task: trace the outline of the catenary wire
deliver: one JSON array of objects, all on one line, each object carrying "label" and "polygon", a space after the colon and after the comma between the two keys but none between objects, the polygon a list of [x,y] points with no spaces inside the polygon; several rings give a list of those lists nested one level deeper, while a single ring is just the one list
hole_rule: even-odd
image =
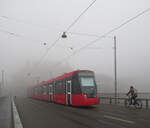
[{"label": "catenary wire", "polygon": [[149,11],[150,11],[150,8],[146,9],[135,16],[129,19],[123,23],[116,27],[105,33],[101,36],[100,36],[96,39],[90,42],[79,49],[75,51],[70,55],[66,57],[59,62],[52,67],[54,67],[59,65],[64,61],[65,61],[69,59],[73,56],[86,48],[91,45],[95,43],[103,38],[104,38],[108,35],[117,30],[124,26],[130,22],[134,20],[140,16],[144,14]]},{"label": "catenary wire", "polygon": [[21,23],[30,25],[42,28],[47,29],[48,29],[49,31],[48,26],[43,25],[34,23],[27,21],[26,21],[19,19],[10,17],[3,15],[4,16],[0,16],[2,19],[14,21],[18,23]]},{"label": "catenary wire", "polygon": [[85,9],[83,11],[73,22],[69,25],[65,32],[69,31],[70,30],[72,26],[74,26],[75,23],[80,19],[83,14],[87,12],[87,10],[98,0],[93,0],[95,1],[91,1],[93,2]]},{"label": "catenary wire", "polygon": [[[36,66],[38,66],[49,52],[57,43],[61,38],[61,36],[59,36],[50,46],[46,51],[41,57],[38,62],[37,64],[36,62]],[[84,16],[82,15],[87,12],[87,10],[97,1],[95,0],[93,1],[92,2],[85,10],[84,8],[84,10],[73,22],[69,25],[65,32],[69,31],[74,24],[75,26],[75,23],[82,17],[80,16]]]},{"label": "catenary wire", "polygon": [[8,34],[12,36],[19,37],[17,38],[21,38],[34,42],[41,42],[41,41],[36,39],[32,39],[29,37],[24,36],[16,33],[5,30],[0,28],[0,32]]}]

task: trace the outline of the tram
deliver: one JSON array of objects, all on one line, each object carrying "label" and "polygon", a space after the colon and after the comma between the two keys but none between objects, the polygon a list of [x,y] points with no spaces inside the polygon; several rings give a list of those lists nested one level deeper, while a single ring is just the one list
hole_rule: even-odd
[{"label": "tram", "polygon": [[45,81],[35,85],[30,86],[28,89],[28,97],[30,97],[35,99],[44,100],[53,103],[57,103],[75,106],[89,106],[99,104],[99,99],[97,93],[97,87],[95,79],[94,72],[89,70],[74,70],[76,71],[69,72],[50,80]]}]

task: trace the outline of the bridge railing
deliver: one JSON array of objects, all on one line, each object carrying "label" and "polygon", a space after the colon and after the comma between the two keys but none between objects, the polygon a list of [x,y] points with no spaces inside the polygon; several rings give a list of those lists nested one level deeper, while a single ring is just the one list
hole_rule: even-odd
[{"label": "bridge railing", "polygon": [[[108,97],[101,97],[100,95],[99,99],[100,97],[100,104],[115,104],[124,105],[125,104],[125,100],[129,99],[127,98],[122,98]],[[137,98],[141,100],[144,107],[148,109],[150,105],[150,99],[141,98]]]}]

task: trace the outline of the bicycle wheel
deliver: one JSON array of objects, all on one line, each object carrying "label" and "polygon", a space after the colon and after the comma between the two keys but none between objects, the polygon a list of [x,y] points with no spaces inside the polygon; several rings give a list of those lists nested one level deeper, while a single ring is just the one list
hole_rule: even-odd
[{"label": "bicycle wheel", "polygon": [[142,101],[139,99],[136,100],[135,108],[138,109],[142,109]]},{"label": "bicycle wheel", "polygon": [[128,108],[130,107],[130,103],[129,99],[125,99],[124,102],[125,107]]}]

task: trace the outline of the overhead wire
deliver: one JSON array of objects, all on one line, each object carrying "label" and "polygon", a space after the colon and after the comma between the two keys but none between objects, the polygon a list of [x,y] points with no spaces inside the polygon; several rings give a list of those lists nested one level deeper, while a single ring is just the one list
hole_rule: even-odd
[{"label": "overhead wire", "polygon": [[[58,42],[61,37],[58,37],[46,50],[45,52],[40,58],[38,62],[38,63],[34,64],[37,66],[39,64],[40,64],[41,60],[44,59],[44,58],[52,47]],[[1,32],[9,34],[9,35],[21,38],[23,38],[27,39],[27,37],[25,37],[19,34],[13,33],[15,32],[11,32],[4,30],[0,29]],[[29,22],[25,22],[21,20],[15,19],[5,16],[0,16],[2,18],[4,18],[8,20],[13,20],[17,22],[20,21],[18,22],[27,23]],[[38,41],[39,43],[39,40],[29,39],[35,42],[37,42]],[[35,25],[36,24],[30,23],[31,25]]]},{"label": "overhead wire", "polygon": [[[141,12],[135,16],[129,19],[123,23],[111,30],[104,34],[104,35],[107,34],[107,35],[120,28],[128,23],[133,20],[147,12],[150,11],[150,8],[147,9]],[[82,33],[70,32],[66,32],[73,35],[87,36],[91,37],[89,36],[94,37],[98,37],[99,39],[100,36],[94,34]]]},{"label": "overhead wire", "polygon": [[75,35],[82,36],[95,37],[99,37],[99,35],[94,34],[84,33],[72,32],[67,32],[68,34]]},{"label": "overhead wire", "polygon": [[53,48],[58,41],[59,41],[61,37],[59,36],[51,45],[51,46],[47,48],[45,53],[41,56],[39,60],[35,65],[36,66],[37,66],[41,63],[44,58],[45,56],[46,58],[47,53],[48,55],[49,50]]},{"label": "overhead wire", "polygon": [[[43,44],[41,40],[33,39],[30,38],[16,33],[5,30],[0,28],[0,32],[5,33],[18,38],[25,39],[31,42],[33,42],[37,44],[38,41],[41,45],[44,45],[44,41]],[[44,50],[39,51],[42,52]]]},{"label": "overhead wire", "polygon": [[70,30],[71,27],[74,26],[75,23],[80,19],[82,15],[86,13],[87,11],[97,0],[93,0],[95,1],[91,1],[93,2],[85,9],[83,11],[73,22],[69,25],[65,32],[68,32],[66,31]]},{"label": "overhead wire", "polygon": [[[84,13],[86,13],[86,11],[98,0],[94,0],[94,2],[93,0],[91,4],[90,2],[90,5],[85,9],[83,11],[73,22],[69,25],[65,32],[66,32],[71,29],[72,25],[73,27],[75,23],[81,18]],[[48,46],[48,48],[44,54],[43,54],[38,62],[37,64],[36,62],[36,65],[37,67],[48,53],[50,49],[51,50],[56,44],[60,39],[61,37],[60,35],[50,46],[49,48]],[[6,16],[0,16],[2,18],[9,19],[17,21],[18,21],[20,20],[13,19]],[[15,34],[12,33],[8,33],[13,35]],[[26,22],[21,21],[21,22],[26,23]]]},{"label": "overhead wire", "polygon": [[0,18],[7,20],[9,20],[14,21],[18,23],[18,22],[21,23],[30,25],[42,28],[47,29],[48,29],[48,26],[43,25],[34,23],[27,21],[15,18],[14,18],[7,16],[4,15],[0,16]]},{"label": "overhead wire", "polygon": [[73,56],[86,48],[91,45],[92,45],[101,39],[106,37],[106,36],[119,29],[132,21],[144,14],[149,11],[150,11],[150,8],[149,8],[147,9],[146,9],[133,17],[124,22],[118,26],[114,28],[100,36],[96,39],[90,42],[79,49],[75,51],[70,55],[66,57],[53,66],[54,67],[60,65],[63,61],[67,61],[66,60],[71,58]]},{"label": "overhead wire", "polygon": [[[83,13],[84,15],[87,11],[97,0],[95,0],[91,2],[89,6],[85,9],[83,11],[73,22],[69,25],[65,32],[69,31],[74,24],[81,18],[82,15],[83,17]],[[36,62],[36,66],[38,66],[49,52],[57,43],[61,38],[61,36],[59,36],[50,46],[46,51],[41,57],[38,62],[37,64]]]},{"label": "overhead wire", "polygon": [[[84,8],[84,10],[73,22],[69,25],[65,32],[67,32],[70,28],[71,30],[71,28],[81,17],[92,5],[97,1],[95,0],[93,1],[92,2],[85,10]],[[42,58],[46,56],[51,48],[55,46],[55,45],[59,40],[61,37],[59,37],[53,42],[55,43],[51,43],[53,44],[48,48],[46,52],[41,58]],[[42,59],[39,60],[41,61]]]},{"label": "overhead wire", "polygon": [[[36,39],[32,39],[29,37],[27,37],[23,35],[12,32],[5,30],[0,28],[0,32],[8,34],[12,36],[19,37],[17,38],[21,38],[34,42],[32,41],[36,42],[43,42],[41,41]],[[41,43],[41,44],[42,44],[43,43]]]}]

